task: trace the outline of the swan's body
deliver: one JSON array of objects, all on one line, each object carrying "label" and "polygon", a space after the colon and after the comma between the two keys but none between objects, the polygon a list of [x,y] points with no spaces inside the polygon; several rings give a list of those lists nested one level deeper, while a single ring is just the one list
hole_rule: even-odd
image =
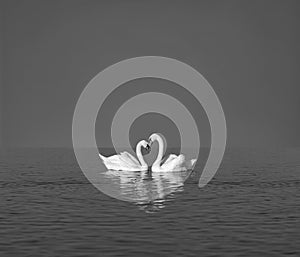
[{"label": "swan's body", "polygon": [[192,168],[194,164],[196,161],[196,159],[191,159],[193,160],[187,161],[185,160],[185,156],[182,154],[178,155],[178,156],[174,154],[170,154],[166,161],[162,163],[163,153],[164,144],[162,139],[158,134],[154,133],[149,137],[150,141],[149,141],[151,145],[153,141],[157,141],[159,145],[159,150],[157,158],[153,164],[151,168],[152,172],[156,172],[177,171],[185,171]]},{"label": "swan's body", "polygon": [[141,148],[142,146],[145,148],[149,148],[149,144],[144,139],[137,144],[136,149],[136,153],[138,160],[128,152],[122,152],[119,154],[108,157],[102,156],[100,153],[99,155],[107,169],[112,170],[117,170],[136,171],[144,171],[148,170],[148,166],[146,162],[144,160],[141,152]]}]

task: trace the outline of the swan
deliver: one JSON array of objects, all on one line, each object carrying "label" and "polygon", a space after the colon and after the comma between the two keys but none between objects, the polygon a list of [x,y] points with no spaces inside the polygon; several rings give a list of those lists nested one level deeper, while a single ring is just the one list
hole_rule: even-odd
[{"label": "swan", "polygon": [[146,162],[144,160],[141,151],[141,147],[143,147],[149,150],[150,146],[148,142],[144,140],[141,140],[136,146],[136,153],[138,160],[133,156],[129,153],[125,151],[119,154],[107,157],[104,156],[99,153],[99,155],[107,169],[112,170],[141,171],[146,171],[148,170],[148,166]]},{"label": "swan", "polygon": [[170,154],[168,158],[162,164],[163,153],[164,143],[162,138],[156,132],[149,137],[149,144],[151,148],[151,144],[155,141],[157,141],[159,145],[159,149],[157,158],[153,164],[152,165],[152,169],[151,167],[152,172],[156,172],[177,171],[185,171],[192,168],[195,162],[196,162],[196,158],[189,161],[185,161],[185,156],[182,154],[178,155],[178,156],[174,154]]}]

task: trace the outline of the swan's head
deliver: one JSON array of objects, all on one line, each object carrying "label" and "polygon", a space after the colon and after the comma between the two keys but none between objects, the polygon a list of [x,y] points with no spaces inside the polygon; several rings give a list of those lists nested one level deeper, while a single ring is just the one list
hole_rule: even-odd
[{"label": "swan's head", "polygon": [[150,147],[154,141],[157,140],[158,137],[160,137],[157,133],[153,133],[149,138],[149,141]]},{"label": "swan's head", "polygon": [[145,140],[142,140],[140,143],[142,147],[143,147],[147,150],[151,149],[150,148],[150,144]]}]

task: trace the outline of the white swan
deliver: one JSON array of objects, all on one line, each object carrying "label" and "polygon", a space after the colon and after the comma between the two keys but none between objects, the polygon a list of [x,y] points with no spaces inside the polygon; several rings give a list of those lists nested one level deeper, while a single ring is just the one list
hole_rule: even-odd
[{"label": "white swan", "polygon": [[185,156],[182,154],[178,155],[178,156],[174,154],[170,154],[168,158],[162,164],[163,152],[164,144],[162,139],[158,134],[154,133],[149,138],[149,142],[150,146],[155,141],[157,141],[159,145],[159,149],[157,158],[153,164],[151,168],[152,172],[156,172],[175,171],[185,171],[192,168],[194,164],[196,162],[196,158],[189,161],[185,161]]},{"label": "white swan", "polygon": [[148,142],[144,140],[142,140],[137,144],[136,149],[136,153],[138,160],[128,152],[122,152],[119,154],[107,157],[103,156],[99,153],[99,155],[107,169],[112,170],[117,170],[136,171],[146,171],[148,170],[148,166],[146,162],[144,160],[141,151],[141,146],[147,149],[151,148]]}]

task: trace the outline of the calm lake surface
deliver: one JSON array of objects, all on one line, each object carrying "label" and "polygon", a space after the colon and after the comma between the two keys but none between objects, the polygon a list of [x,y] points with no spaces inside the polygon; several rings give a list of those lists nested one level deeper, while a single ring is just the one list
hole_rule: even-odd
[{"label": "calm lake surface", "polygon": [[79,168],[72,149],[13,149],[1,154],[0,169],[0,256],[225,256],[300,256],[300,148],[292,149],[228,149],[218,173],[206,187],[200,190],[197,186],[203,160],[196,167],[194,172],[183,177],[179,174],[155,177],[151,174],[120,175],[98,170],[105,178],[101,183],[112,183],[112,188],[119,189],[121,194],[128,194],[136,198],[136,202],[125,202],[110,197],[97,190],[86,178]]}]

